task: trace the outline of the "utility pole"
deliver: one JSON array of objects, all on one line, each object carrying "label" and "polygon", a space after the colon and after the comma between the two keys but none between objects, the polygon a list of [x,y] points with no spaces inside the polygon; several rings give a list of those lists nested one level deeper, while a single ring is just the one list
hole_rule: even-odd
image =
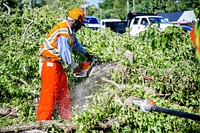
[{"label": "utility pole", "polygon": [[100,7],[100,21],[102,18],[102,9]]},{"label": "utility pole", "polygon": [[84,0],[84,13],[86,16],[86,2]]},{"label": "utility pole", "polygon": [[135,12],[135,0],[131,1],[133,2],[133,12]]},{"label": "utility pole", "polygon": [[129,0],[127,0],[127,15],[129,12]]},{"label": "utility pole", "polygon": [[[102,18],[102,9],[99,5],[100,15],[100,21]],[[104,0],[99,0],[99,3],[102,3],[103,1]]]}]

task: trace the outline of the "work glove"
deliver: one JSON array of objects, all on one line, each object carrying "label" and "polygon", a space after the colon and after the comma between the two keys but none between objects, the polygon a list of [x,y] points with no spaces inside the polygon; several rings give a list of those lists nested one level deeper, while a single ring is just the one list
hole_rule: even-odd
[{"label": "work glove", "polygon": [[87,52],[85,55],[85,56],[88,60],[86,61],[91,61],[92,63],[93,59],[93,56],[91,55]]},{"label": "work glove", "polygon": [[82,72],[82,69],[80,67],[76,67],[75,69],[74,67],[74,73],[79,74],[83,73]]}]

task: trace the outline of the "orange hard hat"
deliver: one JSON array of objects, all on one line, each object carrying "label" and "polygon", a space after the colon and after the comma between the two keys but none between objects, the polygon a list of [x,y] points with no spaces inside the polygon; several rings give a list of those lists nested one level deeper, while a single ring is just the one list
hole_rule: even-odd
[{"label": "orange hard hat", "polygon": [[81,23],[83,23],[85,16],[84,12],[80,9],[78,8],[76,8],[72,10],[68,13],[68,16],[75,20],[81,21]]}]

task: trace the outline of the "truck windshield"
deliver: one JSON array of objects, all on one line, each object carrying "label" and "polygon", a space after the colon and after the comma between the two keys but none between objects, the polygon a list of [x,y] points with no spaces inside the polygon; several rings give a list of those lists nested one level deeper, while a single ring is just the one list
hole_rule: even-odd
[{"label": "truck windshield", "polygon": [[85,24],[99,24],[98,20],[95,18],[85,18],[84,21]]},{"label": "truck windshield", "polygon": [[160,17],[148,17],[149,21],[152,23],[168,23],[164,18]]}]

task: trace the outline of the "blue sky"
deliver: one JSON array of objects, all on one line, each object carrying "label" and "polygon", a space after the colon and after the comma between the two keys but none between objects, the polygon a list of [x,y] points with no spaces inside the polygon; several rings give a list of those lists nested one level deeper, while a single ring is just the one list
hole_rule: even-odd
[{"label": "blue sky", "polygon": [[94,4],[97,8],[98,6],[98,4],[96,4],[100,1],[103,1],[101,0],[86,0],[90,3],[88,4]]}]

